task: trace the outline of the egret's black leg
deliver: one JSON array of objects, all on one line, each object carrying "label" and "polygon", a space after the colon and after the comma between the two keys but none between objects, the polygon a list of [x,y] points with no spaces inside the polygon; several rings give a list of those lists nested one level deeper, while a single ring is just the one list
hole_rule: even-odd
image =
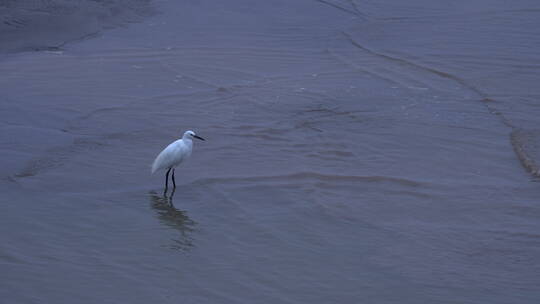
[{"label": "egret's black leg", "polygon": [[171,168],[169,168],[166,174],[166,178],[165,189],[169,188],[168,187],[168,180],[169,174],[171,170]]},{"label": "egret's black leg", "polygon": [[173,187],[176,188],[175,177],[175,170],[173,167],[172,175]]}]

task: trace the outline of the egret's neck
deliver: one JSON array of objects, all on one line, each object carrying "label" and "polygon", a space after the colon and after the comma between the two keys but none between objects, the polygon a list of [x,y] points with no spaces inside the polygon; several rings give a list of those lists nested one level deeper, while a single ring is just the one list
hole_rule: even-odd
[{"label": "egret's neck", "polygon": [[192,139],[188,136],[183,136],[182,140],[187,144],[190,145],[192,145]]}]

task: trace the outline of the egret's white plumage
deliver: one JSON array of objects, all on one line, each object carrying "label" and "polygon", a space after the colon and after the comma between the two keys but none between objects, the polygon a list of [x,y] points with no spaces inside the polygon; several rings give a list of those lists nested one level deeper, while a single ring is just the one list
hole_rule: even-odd
[{"label": "egret's white plumage", "polygon": [[[196,138],[201,140],[205,140],[197,135],[193,131],[189,130],[184,133],[181,139],[177,140],[170,144],[163,150],[159,154],[154,161],[152,167],[151,173],[164,169],[168,170],[173,169],[173,182],[175,185],[174,178],[174,169],[184,161],[191,156],[193,143],[191,138]],[[169,170],[167,171],[167,179],[168,179]],[[167,185],[167,180],[166,181],[166,187]]]},{"label": "egret's white plumage", "polygon": [[191,155],[192,151],[192,140],[188,138],[184,135],[182,139],[177,140],[170,144],[163,150],[159,154],[154,161],[152,167],[152,174],[159,170],[164,169],[168,169],[173,167],[177,167],[182,161],[186,159]]}]

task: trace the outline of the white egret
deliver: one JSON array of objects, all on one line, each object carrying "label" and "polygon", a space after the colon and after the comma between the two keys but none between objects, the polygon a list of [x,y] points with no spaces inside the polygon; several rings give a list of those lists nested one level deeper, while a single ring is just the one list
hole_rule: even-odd
[{"label": "white egret", "polygon": [[196,135],[194,131],[188,130],[183,135],[182,139],[177,140],[168,145],[165,149],[162,150],[156,158],[153,163],[151,172],[152,174],[159,170],[163,169],[167,169],[166,175],[165,190],[168,186],[168,176],[172,168],[172,181],[175,189],[176,186],[175,181],[175,168],[179,165],[185,160],[191,156],[193,143],[192,142],[192,138],[196,138],[200,140],[205,140],[203,138]]}]

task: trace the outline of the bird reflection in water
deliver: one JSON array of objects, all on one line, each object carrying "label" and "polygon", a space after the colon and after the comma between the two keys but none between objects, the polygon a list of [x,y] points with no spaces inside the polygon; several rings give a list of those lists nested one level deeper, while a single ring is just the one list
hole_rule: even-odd
[{"label": "bird reflection in water", "polygon": [[154,191],[150,191],[151,207],[156,211],[157,216],[161,223],[165,224],[167,226],[179,231],[180,235],[177,239],[173,239],[174,244],[168,246],[172,249],[187,251],[193,247],[193,239],[191,235],[195,229],[196,222],[189,218],[186,211],[183,211],[176,208],[173,203],[173,197],[176,189],[173,189],[169,196],[165,191],[161,196]]}]

